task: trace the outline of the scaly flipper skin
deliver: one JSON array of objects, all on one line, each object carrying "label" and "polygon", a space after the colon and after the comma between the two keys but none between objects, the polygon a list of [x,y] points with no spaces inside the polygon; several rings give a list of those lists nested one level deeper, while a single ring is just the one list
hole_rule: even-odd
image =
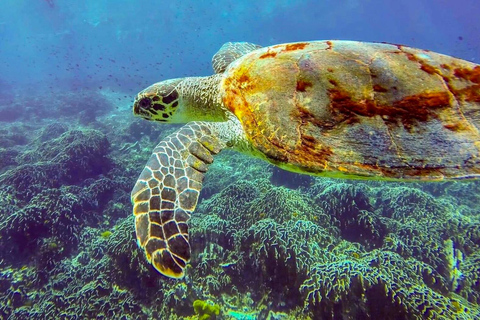
[{"label": "scaly flipper skin", "polygon": [[132,191],[133,214],[135,215],[135,227],[138,245],[144,249],[148,261],[163,275],[173,278],[181,278],[185,275],[184,270],[190,258],[190,246],[188,236],[188,221],[197,203],[199,194],[202,187],[202,181],[209,164],[213,163],[213,156],[226,147],[236,146],[240,149],[245,142],[245,138],[241,133],[241,124],[235,119],[224,122],[191,122],[161,141],[155,148]]},{"label": "scaly flipper skin", "polygon": [[190,258],[190,249],[187,222],[196,206],[204,175],[209,164],[213,162],[213,156],[224,148],[228,141],[221,141],[218,132],[229,122],[219,123],[193,122],[188,124],[158,144],[136,183],[131,195],[134,208],[135,224],[138,245],[144,249],[148,260],[160,273],[173,278],[182,278],[184,274],[184,269]]},{"label": "scaly flipper skin", "polygon": [[212,65],[215,73],[223,73],[230,64],[237,59],[246,54],[257,49],[261,48],[261,46],[247,42],[227,42],[221,47],[217,53],[213,56],[212,61]]}]

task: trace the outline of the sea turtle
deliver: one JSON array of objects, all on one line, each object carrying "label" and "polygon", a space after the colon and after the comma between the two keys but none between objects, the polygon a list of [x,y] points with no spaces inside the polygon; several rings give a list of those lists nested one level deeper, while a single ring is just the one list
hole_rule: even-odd
[{"label": "sea turtle", "polygon": [[153,84],[138,94],[133,106],[134,114],[148,120],[172,123],[188,123],[156,146],[132,192],[137,240],[149,260],[159,272],[169,277],[182,278],[190,256],[190,249],[187,222],[196,205],[204,176],[215,155],[225,148],[231,148],[265,160],[287,170],[328,177],[391,180],[427,180],[473,179],[480,176],[480,65],[440,54],[399,45],[345,41],[311,41],[262,47],[244,42],[224,44],[213,57],[214,76],[179,78]]}]

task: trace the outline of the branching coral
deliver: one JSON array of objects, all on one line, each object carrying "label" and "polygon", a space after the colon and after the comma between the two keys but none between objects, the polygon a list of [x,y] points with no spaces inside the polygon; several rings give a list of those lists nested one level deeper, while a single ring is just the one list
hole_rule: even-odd
[{"label": "branching coral", "polygon": [[317,264],[311,271],[308,278],[300,288],[305,297],[305,306],[314,310],[314,314],[321,317],[327,317],[332,312],[354,315],[354,318],[363,317],[385,319],[395,317],[403,318],[409,316],[417,318],[438,318],[451,319],[458,318],[460,312],[463,319],[475,319],[480,312],[467,303],[448,294],[448,284],[445,279],[428,265],[413,259],[404,259],[400,256],[392,253],[375,250],[359,259],[353,260],[342,260],[330,263]]},{"label": "branching coral", "polygon": [[37,149],[23,154],[19,159],[20,163],[30,162],[48,161],[59,165],[59,170],[63,172],[62,180],[68,183],[74,183],[93,176],[106,172],[111,166],[109,159],[106,157],[109,147],[109,142],[104,134],[96,130],[73,130],[63,133],[60,137],[44,142],[39,145]]},{"label": "branching coral", "polygon": [[68,130],[68,128],[65,124],[56,122],[49,124],[42,128],[40,135],[38,137],[39,142],[44,142],[48,140],[55,139],[62,135],[62,134]]},{"label": "branching coral", "polygon": [[[76,122],[69,121],[68,126],[54,123],[29,135],[39,137],[31,140],[18,134],[21,130],[0,129],[0,143],[7,143],[0,152],[0,158],[17,168],[8,167],[0,177],[0,287],[0,318],[77,318],[198,319],[193,307],[194,300],[210,299],[238,317],[309,319],[362,318],[395,319],[427,318],[470,319],[478,318],[480,283],[479,277],[480,224],[477,195],[480,184],[402,184],[364,181],[352,182],[302,176],[301,182],[284,181],[287,174],[257,160],[229,152],[219,154],[209,170],[199,204],[189,223],[189,237],[192,253],[186,276],[182,281],[163,278],[146,261],[136,245],[129,193],[140,168],[151,151],[149,145],[164,129],[155,125],[125,122],[113,131],[109,131],[109,126],[120,118],[104,117],[102,130],[67,130]],[[52,105],[66,117],[71,116],[59,101],[72,99],[73,95],[64,95]],[[97,115],[88,102],[82,119],[93,119]],[[289,185],[297,190],[272,185],[272,180],[279,185]],[[81,93],[79,102],[82,98],[96,94]]]},{"label": "branching coral", "polygon": [[0,185],[7,185],[12,187],[13,189],[11,194],[16,198],[24,201],[28,201],[35,195],[47,188],[56,188],[60,187],[60,178],[62,174],[62,170],[55,163],[37,163],[33,164],[25,164],[8,171],[0,176]]},{"label": "branching coral", "polygon": [[382,210],[382,215],[400,222],[417,221],[420,219],[425,219],[429,220],[434,219],[439,212],[444,211],[443,207],[437,203],[433,197],[427,193],[415,188],[404,187],[379,188],[378,191],[376,205],[378,209]]},{"label": "branching coral", "polygon": [[[287,270],[289,274],[300,273],[307,271],[316,260],[324,255],[322,248],[327,248],[332,245],[335,241],[325,230],[310,221],[296,220],[290,220],[284,224],[280,224],[271,219],[265,219],[258,222],[248,229],[242,240],[241,250],[250,256],[248,263],[252,263],[260,268],[270,268],[282,265],[290,265],[291,270]],[[264,277],[269,277],[272,273],[268,270],[264,270]]]},{"label": "branching coral", "polygon": [[470,302],[480,304],[480,251],[479,251],[466,257],[460,267],[462,274],[460,281],[461,285],[458,289],[459,294]]},{"label": "branching coral", "polygon": [[197,210],[208,214],[216,214],[220,219],[228,220],[235,224],[245,224],[249,222],[246,216],[247,209],[251,204],[260,194],[260,185],[247,181],[241,181],[241,182],[227,187],[218,194],[212,197],[211,199],[203,201]]},{"label": "branching coral", "polygon": [[230,150],[225,150],[216,156],[214,163],[210,166],[204,182],[203,188],[200,197],[208,199],[217,193],[222,192],[230,186],[237,185],[237,183],[247,182],[251,182],[260,189],[264,188],[266,186],[270,186],[269,179],[271,175],[272,166],[259,159],[254,159]]},{"label": "branching coral", "polygon": [[[27,205],[10,212],[10,214],[0,215],[0,227],[1,242],[5,247],[0,257],[4,257],[6,262],[17,264],[26,262],[21,257],[38,262],[43,266],[50,265],[69,254],[77,246],[79,230],[86,225],[97,226],[103,217],[96,210],[104,208],[107,201],[112,198],[113,189],[117,187],[109,178],[103,178],[83,187],[71,186],[65,186],[58,189],[47,188],[32,197]],[[12,187],[4,188],[11,191]]]},{"label": "branching coral", "polygon": [[0,146],[0,174],[4,171],[5,171],[8,166],[16,165],[17,163],[15,159],[16,155],[17,157],[18,152],[12,149],[5,149]]},{"label": "branching coral", "polygon": [[297,220],[298,219],[312,218],[317,215],[318,209],[317,211],[314,204],[309,198],[302,195],[299,191],[288,189],[284,187],[270,187],[256,199],[252,202],[244,219],[250,222],[247,226],[260,219],[270,218],[280,223],[284,222],[291,219]]},{"label": "branching coral", "polygon": [[[77,235],[80,220],[78,214],[81,208],[81,200],[75,195],[66,191],[65,189],[46,189],[31,199],[28,205],[11,215],[1,217],[2,225],[9,227],[1,230],[2,240],[9,250],[3,250],[2,255],[6,259],[11,263],[22,263],[25,261],[19,257],[28,257],[32,259],[30,255],[34,255],[38,248],[44,248],[37,253],[37,259],[47,260],[53,256],[46,255],[47,251],[55,255],[60,252],[64,255],[74,248],[78,240]],[[52,239],[46,243],[41,240],[54,237],[58,240],[56,241]]]},{"label": "branching coral", "polygon": [[59,138],[50,140],[41,144],[36,150],[25,153],[17,159],[19,162],[24,164],[6,172],[0,176],[0,184],[12,186],[15,191],[15,197],[27,201],[46,188],[58,188],[63,184],[77,184],[88,178],[95,177],[102,173],[106,173],[110,167],[110,160],[106,157],[108,150],[108,141],[103,133],[93,130],[81,131],[77,130],[64,133]]},{"label": "branching coral", "polygon": [[417,189],[402,187],[380,190],[380,199],[377,203],[379,208],[387,218],[383,218],[389,232],[384,242],[384,248],[398,253],[405,257],[413,257],[430,265],[447,277],[449,272],[445,264],[444,241],[452,238],[457,248],[467,254],[479,248],[476,243],[478,238],[478,220],[461,215],[452,206],[448,205],[426,193]]},{"label": "branching coral", "polygon": [[327,186],[321,193],[314,196],[316,204],[323,209],[327,216],[333,220],[333,224],[338,227],[343,237],[347,240],[361,243],[369,248],[375,248],[381,246],[385,232],[385,227],[378,215],[374,212],[372,204],[370,188],[362,184],[353,184],[339,183]]},{"label": "branching coral", "polygon": [[209,301],[195,300],[193,304],[193,307],[196,314],[198,314],[199,320],[216,319],[216,316],[220,314],[220,306],[216,304],[211,303],[207,302]]}]

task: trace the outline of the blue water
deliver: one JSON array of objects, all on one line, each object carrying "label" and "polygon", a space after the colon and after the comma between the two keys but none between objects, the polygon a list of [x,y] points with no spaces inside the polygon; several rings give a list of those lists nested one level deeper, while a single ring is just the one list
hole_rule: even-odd
[{"label": "blue water", "polygon": [[[218,156],[206,175],[200,201],[189,225],[192,257],[185,279],[173,280],[156,273],[136,244],[130,192],[156,143],[178,128],[133,118],[131,109],[136,93],[153,83],[170,78],[212,75],[211,58],[226,41],[246,41],[265,46],[289,42],[336,39],[394,43],[431,50],[480,64],[480,3],[476,0],[369,0],[245,1],[49,0],[1,0],[0,13],[0,319],[405,319],[436,318],[443,313],[447,318],[476,319],[480,316],[480,186],[479,182],[425,184],[335,180],[285,173],[266,163],[228,151]],[[220,308],[220,314],[195,313],[193,302],[198,299]]]},{"label": "blue water", "polygon": [[223,1],[219,4],[212,1],[172,1],[168,2],[130,1],[32,1],[3,0],[0,15],[0,56],[2,60],[0,67],[0,81],[8,86],[48,84],[55,87],[78,88],[113,87],[127,91],[136,90],[161,79],[191,75],[207,75],[211,73],[210,58],[225,41],[248,41],[266,46],[279,43],[308,40],[336,39],[391,42],[424,48],[460,57],[472,61],[479,60],[480,26],[478,19],[479,8],[475,0],[447,1],[350,1],[268,1],[266,5],[253,1]]}]

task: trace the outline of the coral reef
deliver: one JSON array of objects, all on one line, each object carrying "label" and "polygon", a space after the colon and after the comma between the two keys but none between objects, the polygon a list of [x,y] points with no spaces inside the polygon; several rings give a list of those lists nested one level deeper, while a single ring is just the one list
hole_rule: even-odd
[{"label": "coral reef", "polygon": [[48,140],[55,139],[57,138],[68,130],[68,126],[62,123],[50,123],[43,128],[42,127],[41,132],[38,138],[40,142],[44,142]]},{"label": "coral reef", "polygon": [[448,291],[445,279],[428,265],[413,259],[404,259],[400,256],[392,252],[376,249],[357,258],[345,257],[336,257],[337,261],[317,264],[312,269],[307,280],[302,284],[301,289],[306,298],[304,304],[314,310],[315,316],[329,319],[329,315],[342,309],[341,313],[349,315],[353,318],[375,318],[388,319],[393,315],[403,318],[407,316],[422,318],[432,317],[440,310],[452,319],[457,311],[451,307],[451,299],[444,296]]},{"label": "coral reef", "polygon": [[[220,292],[232,292],[222,287],[222,281],[242,292],[258,292],[259,283],[273,305],[295,306],[301,303],[299,297],[304,296],[305,311],[312,312],[313,317],[329,318],[333,314],[343,314],[353,318],[406,318],[438,317],[474,319],[478,315],[477,298],[478,286],[477,275],[473,275],[475,256],[455,263],[449,262],[444,239],[453,238],[456,244],[456,256],[478,251],[478,218],[464,217],[441,199],[436,199],[419,189],[394,184],[389,187],[373,187],[363,183],[334,182],[322,179],[305,191],[304,195],[295,191],[272,186],[261,180],[230,186],[200,205],[198,215],[192,218],[192,237],[202,239],[194,248],[198,253],[199,264],[192,263],[194,275],[205,277],[212,273],[216,274],[217,284],[203,287],[211,290],[213,297]],[[217,244],[212,251],[209,241]],[[255,296],[257,302],[266,296]]]},{"label": "coral reef", "polygon": [[67,183],[73,183],[108,171],[110,167],[109,161],[107,157],[109,146],[109,142],[104,134],[96,130],[88,129],[84,130],[72,130],[68,131],[56,138],[40,144],[36,149],[25,153],[18,159],[19,163],[43,162],[47,161],[55,163],[58,165],[63,177]]},{"label": "coral reef", "polygon": [[[118,121],[103,93],[80,92],[60,95],[51,104],[60,119],[54,122],[40,100],[31,101],[36,110],[26,117],[42,119],[36,124],[12,123],[0,129],[0,303],[0,318],[23,319],[153,319],[341,319],[478,319],[480,299],[480,182],[421,184],[388,183],[369,181],[345,181],[298,176],[276,169],[265,163],[233,152],[223,152],[217,156],[206,175],[199,203],[189,223],[192,254],[186,277],[179,281],[162,277],[146,261],[136,245],[129,193],[153,146],[174,129],[128,120]],[[88,96],[101,104],[95,112],[93,102],[84,102]],[[89,128],[79,127],[81,121],[88,121]],[[71,103],[73,109],[61,104]]]},{"label": "coral reef", "polygon": [[199,300],[195,300],[193,303],[193,307],[195,312],[198,316],[198,320],[216,319],[216,316],[220,314],[220,306],[216,304],[211,303],[207,301]]},{"label": "coral reef", "polygon": [[340,231],[341,236],[348,241],[360,243],[370,249],[381,246],[385,232],[385,227],[378,214],[375,213],[370,198],[371,198],[370,191],[367,186],[359,184],[336,183],[327,187],[319,193],[314,192],[319,188],[314,188],[310,192],[316,203],[325,213],[332,220],[332,224],[336,226]]},{"label": "coral reef", "polygon": [[15,159],[18,154],[18,152],[14,150],[10,149],[8,149],[0,148],[0,174],[7,169],[8,166],[12,166],[17,164],[16,160]]},{"label": "coral reef", "polygon": [[17,157],[18,166],[0,176],[0,184],[9,185],[15,189],[17,198],[27,201],[31,199],[34,195],[46,188],[58,188],[64,184],[77,184],[88,178],[92,178],[108,172],[111,166],[109,158],[107,157],[109,144],[104,134],[95,130],[74,130],[66,132],[59,137],[39,144],[34,150],[27,151]]}]

